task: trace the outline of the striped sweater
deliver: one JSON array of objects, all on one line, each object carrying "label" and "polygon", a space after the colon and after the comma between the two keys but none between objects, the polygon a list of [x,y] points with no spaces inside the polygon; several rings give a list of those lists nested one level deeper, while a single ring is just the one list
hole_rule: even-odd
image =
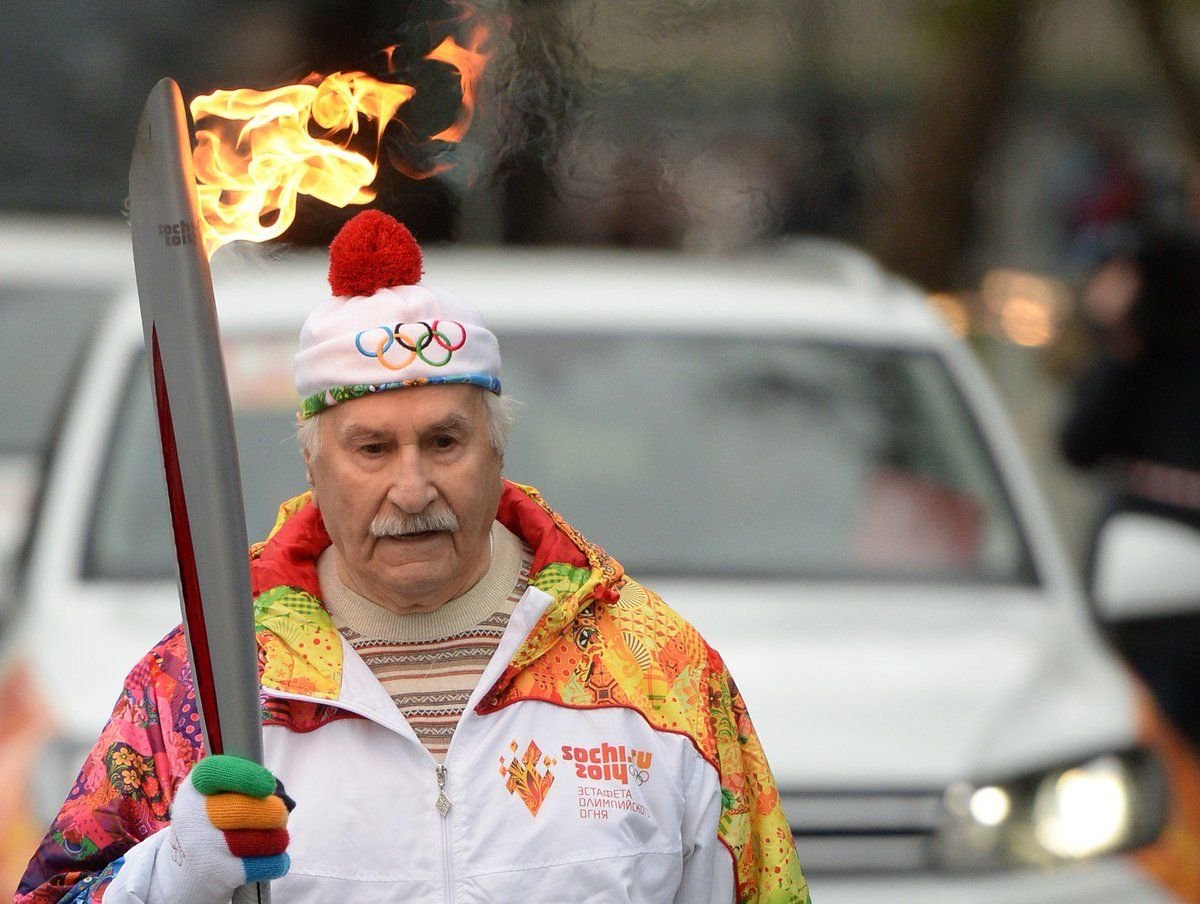
[{"label": "striped sweater", "polygon": [[400,615],[379,606],[345,586],[338,575],[332,546],[318,559],[318,573],[324,600],[335,624],[391,696],[421,742],[439,763],[444,759],[450,740],[471,694],[500,641],[512,611],[528,585],[532,556],[531,549],[497,522],[492,529],[492,559],[487,573],[469,591],[432,612]]}]

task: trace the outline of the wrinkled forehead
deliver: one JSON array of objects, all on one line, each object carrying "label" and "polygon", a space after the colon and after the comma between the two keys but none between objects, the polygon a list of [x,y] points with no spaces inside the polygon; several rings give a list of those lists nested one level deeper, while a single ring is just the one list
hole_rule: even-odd
[{"label": "wrinkled forehead", "polygon": [[329,435],[343,436],[366,433],[395,435],[409,433],[423,434],[438,430],[451,430],[461,433],[467,433],[479,428],[487,416],[482,393],[487,391],[472,385],[437,384],[377,392],[346,401],[328,409],[320,415],[323,430]]}]

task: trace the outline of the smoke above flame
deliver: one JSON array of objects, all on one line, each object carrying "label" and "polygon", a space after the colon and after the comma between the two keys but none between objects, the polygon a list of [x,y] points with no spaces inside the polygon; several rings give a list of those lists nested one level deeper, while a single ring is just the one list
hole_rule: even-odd
[{"label": "smoke above flame", "polygon": [[[219,90],[189,102],[197,139],[193,155],[204,242],[209,257],[224,244],[238,240],[262,242],[283,234],[295,219],[298,197],[305,194],[337,207],[371,202],[377,193],[370,187],[377,177],[385,130],[417,92],[416,86],[383,80],[358,70],[321,75],[316,72],[296,84],[265,91],[246,89]],[[484,50],[490,31],[483,25],[474,26],[464,47],[449,35],[423,59],[450,65],[458,73],[462,102],[453,124],[424,140],[459,143],[469,130],[474,114],[479,84],[491,54]],[[449,168],[445,162],[424,170],[405,164],[399,154],[387,154],[393,165],[412,178],[423,178]],[[385,48],[389,75],[394,73],[391,63],[395,47]]]}]

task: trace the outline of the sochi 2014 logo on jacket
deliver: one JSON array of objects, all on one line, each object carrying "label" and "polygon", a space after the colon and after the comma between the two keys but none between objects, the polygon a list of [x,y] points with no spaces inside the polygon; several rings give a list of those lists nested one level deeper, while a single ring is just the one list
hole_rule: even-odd
[{"label": "sochi 2014 logo on jacket", "polygon": [[536,816],[555,781],[554,768],[563,763],[571,763],[581,819],[607,819],[611,811],[629,811],[646,815],[645,807],[635,796],[632,789],[640,787],[650,780],[653,761],[653,753],[605,742],[597,746],[561,745],[559,757],[544,754],[536,742],[531,740],[519,757],[520,743],[514,739],[509,746],[512,757],[501,756],[499,773],[505,779],[508,792],[520,798],[532,815]]}]

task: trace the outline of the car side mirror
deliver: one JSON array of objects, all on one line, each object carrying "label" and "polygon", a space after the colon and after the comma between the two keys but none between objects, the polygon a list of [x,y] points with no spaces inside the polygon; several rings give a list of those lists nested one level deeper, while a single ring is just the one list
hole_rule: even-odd
[{"label": "car side mirror", "polygon": [[1200,614],[1200,530],[1169,519],[1141,513],[1117,513],[1104,522],[1096,538],[1093,577],[1091,591],[1098,613],[1105,623],[1124,622],[1142,618],[1187,614]]}]

